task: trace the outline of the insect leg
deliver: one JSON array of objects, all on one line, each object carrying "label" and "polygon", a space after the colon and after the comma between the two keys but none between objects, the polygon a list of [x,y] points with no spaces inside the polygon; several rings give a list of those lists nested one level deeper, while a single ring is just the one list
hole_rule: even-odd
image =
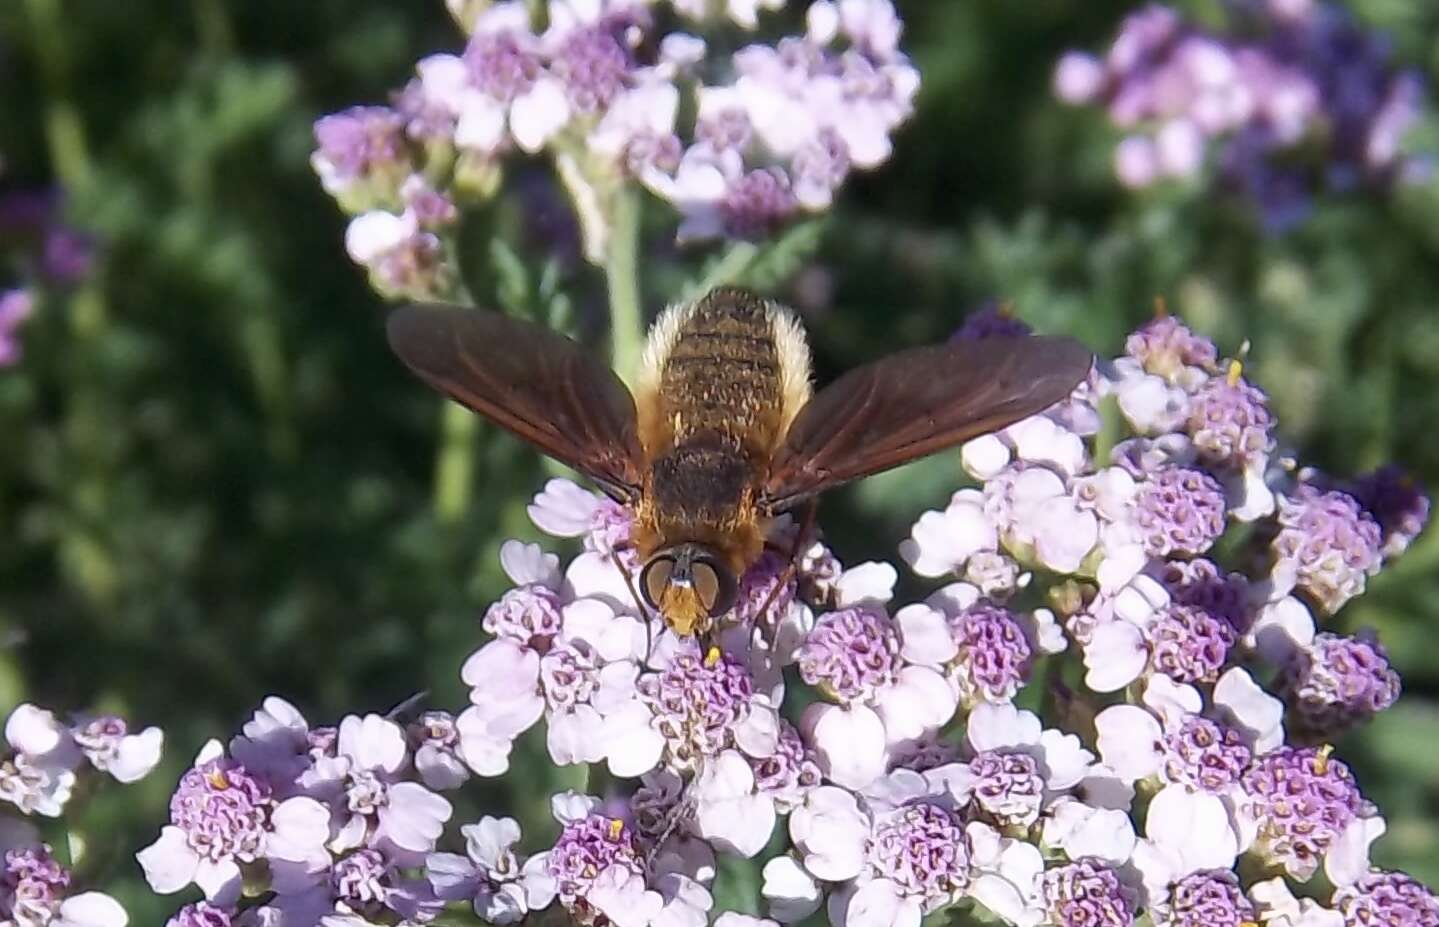
[{"label": "insect leg", "polygon": [[[756,615],[755,626],[763,635],[769,611],[783,588],[797,576],[799,556],[805,551],[807,538],[812,534],[815,525],[817,510],[817,499],[812,498],[802,503],[803,512],[798,528],[787,557],[786,566],[778,581],[771,590]],[[770,637],[766,642],[774,643]]]},{"label": "insect leg", "polygon": [[637,609],[637,615],[644,624],[646,633],[646,648],[645,663],[648,664],[653,655],[655,640],[653,632],[653,623],[638,592],[631,575],[619,553],[623,550],[634,548],[627,546],[614,548],[610,555],[610,559],[614,562]]}]

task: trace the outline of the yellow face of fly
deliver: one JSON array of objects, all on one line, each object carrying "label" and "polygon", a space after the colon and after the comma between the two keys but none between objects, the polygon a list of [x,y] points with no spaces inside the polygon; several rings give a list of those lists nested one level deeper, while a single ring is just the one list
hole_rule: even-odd
[{"label": "yellow face of fly", "polygon": [[658,604],[659,609],[668,627],[681,637],[687,637],[697,635],[707,630],[711,621],[709,612],[695,587],[687,586],[668,585],[664,591]]}]

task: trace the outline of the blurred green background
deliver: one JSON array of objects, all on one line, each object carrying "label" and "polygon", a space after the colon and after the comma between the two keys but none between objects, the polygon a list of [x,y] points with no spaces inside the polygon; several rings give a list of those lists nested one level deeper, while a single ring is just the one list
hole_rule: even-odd
[{"label": "blurred green background", "polygon": [[[351,711],[382,710],[426,687],[440,708],[463,705],[458,665],[478,643],[481,610],[505,587],[495,551],[506,536],[535,537],[522,509],[547,472],[530,451],[483,428],[472,497],[461,519],[436,517],[433,486],[440,405],[387,354],[380,303],[343,251],[344,221],[307,166],[314,118],[357,102],[383,102],[421,55],[462,45],[440,0],[6,1],[0,4],[0,191],[62,185],[66,219],[103,243],[97,270],[75,290],[51,293],[22,331],[24,364],[0,372],[0,714],[22,699],[58,708],[104,708],[167,730],[166,765],[142,785],[100,794],[83,821],[97,870],[142,923],[159,923],[177,901],[149,897],[129,853],[154,837],[176,776],[207,736],[228,737],[265,693],[284,693],[318,723]],[[822,378],[885,349],[942,338],[984,301],[1007,298],[1038,329],[1076,334],[1110,355],[1158,297],[1229,352],[1250,340],[1252,377],[1272,392],[1284,434],[1309,462],[1341,476],[1395,460],[1439,486],[1439,179],[1385,196],[1324,201],[1310,220],[1284,237],[1265,237],[1248,209],[1180,183],[1133,195],[1115,185],[1109,162],[1115,135],[1100,112],[1060,106],[1050,94],[1051,65],[1064,48],[1102,49],[1131,3],[1102,0],[900,2],[923,83],[916,112],[883,170],[854,178],[800,270],[769,283],[807,316]],[[1343,629],[1377,626],[1406,684],[1401,704],[1338,746],[1390,822],[1377,858],[1439,885],[1439,533],[1432,531],[1339,617]],[[821,517],[843,560],[889,557],[919,512],[942,504],[960,476],[954,454],[835,495]],[[1439,75],[1439,5],[1408,0],[1355,0],[1356,15],[1392,35],[1400,60]],[[510,173],[530,253],[566,236],[568,214],[537,169]],[[603,286],[598,272],[563,254],[555,267],[585,332],[604,332]],[[518,759],[524,794],[507,795],[505,782],[469,789],[475,801],[543,816],[545,765],[531,749]],[[651,311],[673,297],[674,272],[655,265],[646,297]],[[652,203],[651,251],[664,262],[673,220]],[[501,286],[481,241],[474,261],[481,300]],[[1429,120],[1411,137],[1416,148],[1439,149],[1439,124]],[[1210,16],[1217,3],[1178,4]]]}]

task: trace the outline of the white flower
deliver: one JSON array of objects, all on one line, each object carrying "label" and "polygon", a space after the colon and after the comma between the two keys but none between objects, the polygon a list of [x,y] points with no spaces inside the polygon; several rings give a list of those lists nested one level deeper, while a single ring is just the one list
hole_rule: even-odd
[{"label": "white flower", "polygon": [[914,525],[910,538],[900,544],[900,554],[919,576],[936,577],[959,572],[970,557],[978,553],[998,550],[998,529],[986,513],[983,494],[975,489],[956,492],[946,510],[926,512]]},{"label": "white flower", "polygon": [[521,836],[519,826],[513,819],[485,816],[477,823],[463,826],[460,831],[466,838],[466,855],[433,852],[426,859],[426,875],[438,897],[445,900],[470,900],[477,915],[488,922],[502,925],[519,922],[529,911],[543,909],[553,898],[556,888],[545,870],[543,857],[534,857],[522,864],[512,848]]},{"label": "white flower", "polygon": [[781,855],[768,860],[763,869],[763,883],[761,892],[767,903],[769,911],[779,922],[787,924],[802,920],[817,911],[823,900],[823,892],[816,880],[803,865],[792,856]]},{"label": "white flower", "polygon": [[49,921],[50,927],[127,927],[128,915],[117,901],[108,895],[98,892],[84,892],[67,898],[62,901],[55,918]]},{"label": "white flower", "polygon": [[751,858],[764,848],[774,828],[776,814],[774,802],[770,797],[757,793],[753,769],[738,751],[728,750],[704,765],[696,787],[697,803],[695,813],[696,833],[721,850]]},{"label": "white flower", "polygon": [[1298,899],[1292,893],[1283,877],[1278,877],[1259,882],[1250,887],[1249,894],[1258,911],[1260,923],[1268,927],[1344,927],[1345,919],[1342,913],[1330,909],[1309,898]]}]

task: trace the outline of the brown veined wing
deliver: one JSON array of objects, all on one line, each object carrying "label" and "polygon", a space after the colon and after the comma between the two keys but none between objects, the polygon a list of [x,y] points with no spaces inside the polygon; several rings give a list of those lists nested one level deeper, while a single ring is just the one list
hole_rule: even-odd
[{"label": "brown veined wing", "polygon": [[535,446],[540,451],[592,478],[608,495],[630,504],[638,497],[642,461],[634,399],[617,375],[569,338],[543,326],[488,310],[437,304],[413,304],[394,310],[387,321],[388,342],[403,362],[429,385]]},{"label": "brown veined wing", "polygon": [[771,463],[762,502],[769,512],[779,512],[827,488],[883,471],[1012,424],[1065,398],[1087,376],[1094,356],[1078,341],[1060,337],[1022,336],[966,340],[905,350],[849,371],[816,394],[797,415]]}]

